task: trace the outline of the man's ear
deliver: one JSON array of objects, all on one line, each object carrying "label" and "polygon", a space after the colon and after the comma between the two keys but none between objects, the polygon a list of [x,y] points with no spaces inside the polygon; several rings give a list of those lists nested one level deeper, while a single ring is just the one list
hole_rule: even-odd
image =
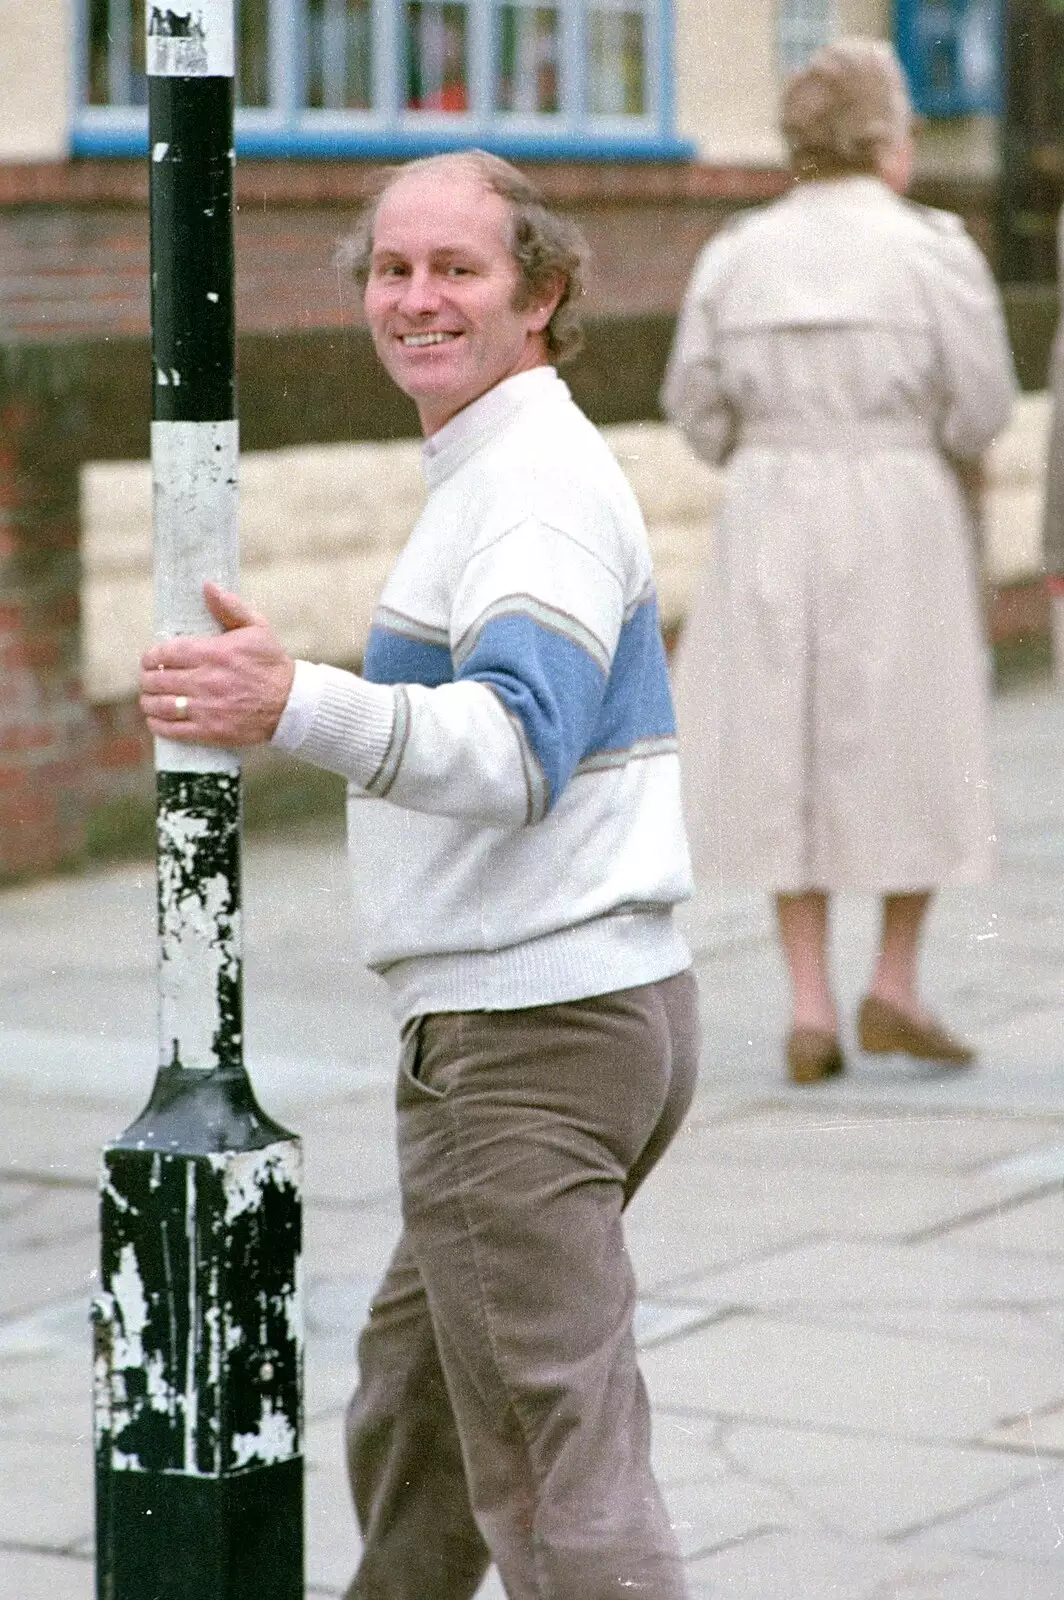
[{"label": "man's ear", "polygon": [[566,286],[564,275],[559,273],[541,289],[529,306],[531,332],[540,333],[545,331],[563,295]]}]

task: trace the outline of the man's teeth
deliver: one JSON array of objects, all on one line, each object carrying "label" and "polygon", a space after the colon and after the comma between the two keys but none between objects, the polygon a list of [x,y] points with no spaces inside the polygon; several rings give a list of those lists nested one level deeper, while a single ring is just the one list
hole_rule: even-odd
[{"label": "man's teeth", "polygon": [[419,347],[447,342],[457,337],[455,333],[440,331],[415,334],[402,336],[402,343],[408,347]]}]

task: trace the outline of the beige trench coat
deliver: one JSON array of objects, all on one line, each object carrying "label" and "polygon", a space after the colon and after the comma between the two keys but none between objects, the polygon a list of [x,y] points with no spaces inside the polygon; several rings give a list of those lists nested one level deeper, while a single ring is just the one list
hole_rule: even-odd
[{"label": "beige trench coat", "polygon": [[981,625],[972,518],[953,464],[975,461],[1008,419],[1016,387],[998,294],[986,264],[956,219],[901,201],[874,177],[800,184],[780,201],[736,222],[705,247],[685,300],[663,392],[664,409],[704,459],[730,464],[728,489],[678,653],[676,691],[689,832],[701,881],[796,893],[809,888],[903,892],[979,878],[993,863],[986,730],[988,663]]}]

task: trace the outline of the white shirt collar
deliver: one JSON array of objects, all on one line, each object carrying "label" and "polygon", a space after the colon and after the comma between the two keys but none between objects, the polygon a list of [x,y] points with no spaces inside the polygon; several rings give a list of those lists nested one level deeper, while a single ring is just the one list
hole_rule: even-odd
[{"label": "white shirt collar", "polygon": [[423,444],[421,454],[423,473],[430,488],[435,487],[481,446],[497,435],[508,421],[526,406],[550,395],[568,399],[568,387],[551,366],[538,366],[505,379],[461,410]]}]

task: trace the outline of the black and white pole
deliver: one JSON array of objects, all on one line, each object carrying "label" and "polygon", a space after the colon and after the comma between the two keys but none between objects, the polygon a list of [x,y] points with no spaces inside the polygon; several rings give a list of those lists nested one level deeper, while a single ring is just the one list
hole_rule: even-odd
[{"label": "black and white pole", "polygon": [[[101,1281],[94,1308],[97,1489],[97,1593],[100,1600],[302,1600],[303,1583],[302,1342],[300,1286],[301,1198],[299,1142],[258,1108],[243,1064],[239,764],[229,753],[163,740],[156,741],[160,1053],[156,1084],[143,1114],[103,1153]],[[156,630],[159,638],[216,631],[201,595],[205,578],[236,588],[237,435],[233,247],[233,112],[234,0],[178,0],[165,7],[146,3],[149,103],[153,392],[152,454]]]}]

